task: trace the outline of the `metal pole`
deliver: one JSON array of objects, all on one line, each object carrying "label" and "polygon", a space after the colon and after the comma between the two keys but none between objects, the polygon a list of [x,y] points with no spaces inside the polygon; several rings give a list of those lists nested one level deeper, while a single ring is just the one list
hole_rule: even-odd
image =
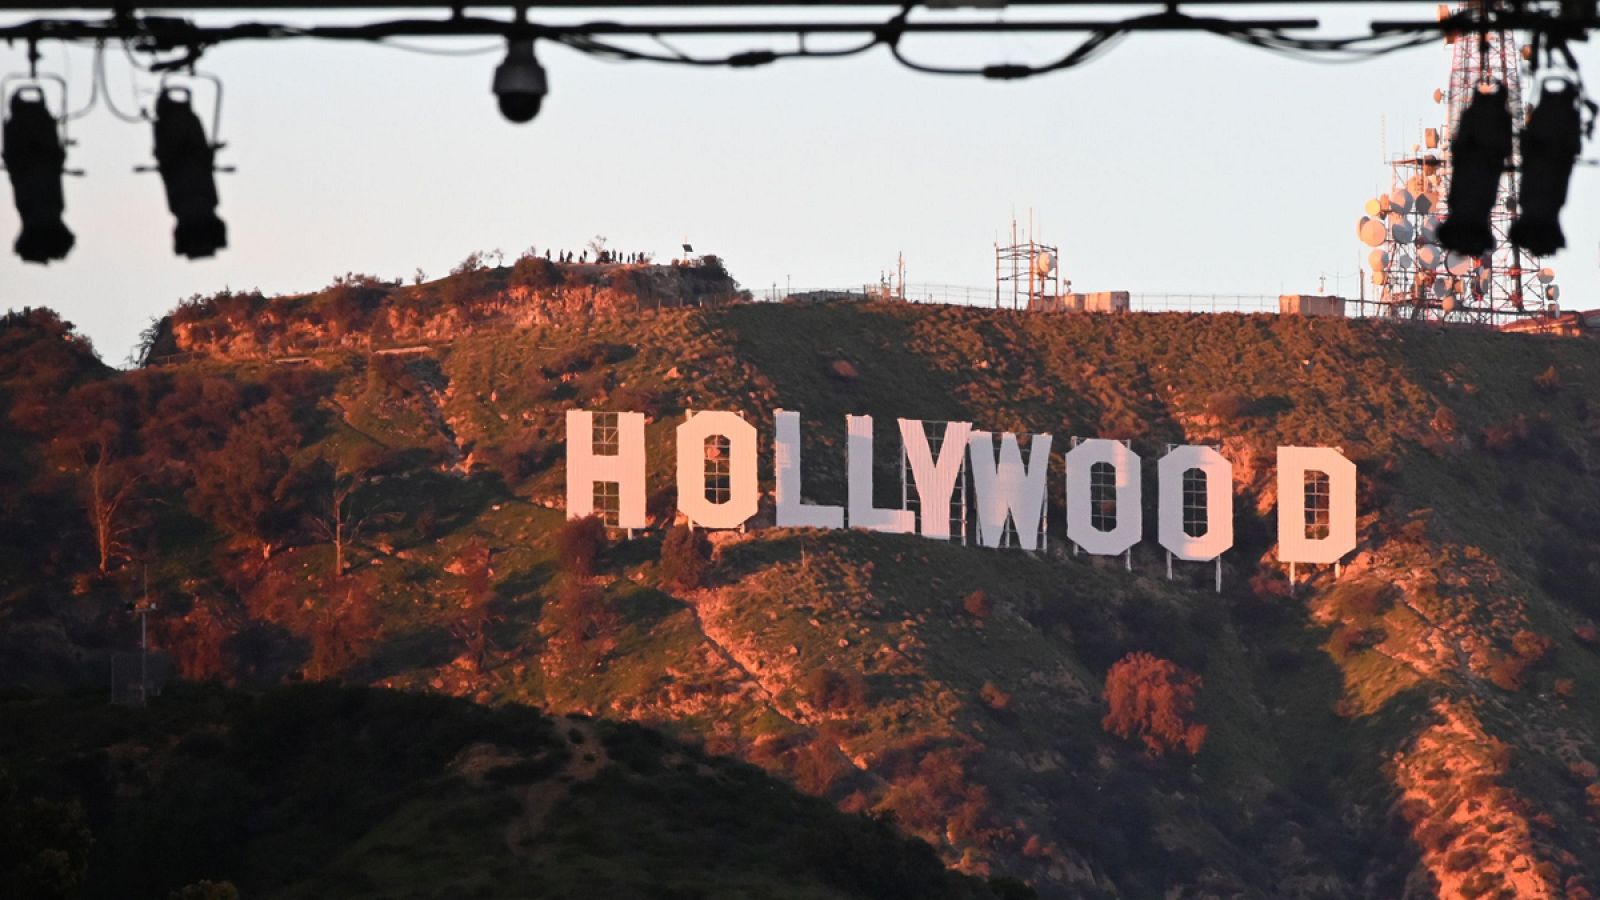
[{"label": "metal pole", "polygon": [[140,678],[140,706],[147,706],[147,627],[148,607],[141,607],[140,611],[141,627],[141,641],[140,645],[141,653]]}]

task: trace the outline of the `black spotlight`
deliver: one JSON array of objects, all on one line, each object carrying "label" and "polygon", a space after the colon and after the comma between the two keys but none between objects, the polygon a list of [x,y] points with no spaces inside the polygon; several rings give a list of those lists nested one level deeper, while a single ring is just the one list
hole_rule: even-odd
[{"label": "black spotlight", "polygon": [[513,39],[508,42],[508,54],[494,72],[493,91],[497,97],[499,108],[507,120],[517,123],[527,123],[538,114],[547,91],[547,81],[545,71],[534,56],[532,39]]},{"label": "black spotlight", "polygon": [[1498,193],[1500,180],[1512,148],[1512,123],[1504,89],[1496,86],[1489,90],[1480,90],[1462,114],[1451,146],[1452,174],[1448,197],[1448,216],[1438,229],[1438,242],[1447,249],[1471,256],[1480,256],[1493,249],[1494,239],[1490,224],[1490,218]]},{"label": "black spotlight", "polygon": [[163,88],[155,106],[154,133],[157,168],[164,183],[169,208],[176,218],[174,233],[174,252],[190,259],[209,257],[227,246],[225,223],[214,213],[219,202],[215,181],[215,146],[208,138],[198,117],[191,108],[189,90],[177,87]]},{"label": "black spotlight", "polygon": [[1518,219],[1511,227],[1509,235],[1514,244],[1538,256],[1549,255],[1567,246],[1557,216],[1567,200],[1570,176],[1581,149],[1581,128],[1578,89],[1570,82],[1563,80],[1555,90],[1547,84],[1521,136],[1523,174]]},{"label": "black spotlight", "polygon": [[25,261],[44,264],[64,258],[76,242],[74,236],[61,219],[64,209],[63,175],[66,153],[58,132],[58,123],[48,109],[42,92],[32,87],[23,87],[12,95],[3,128],[3,146],[0,157],[7,169],[22,227],[14,245],[15,252]]}]

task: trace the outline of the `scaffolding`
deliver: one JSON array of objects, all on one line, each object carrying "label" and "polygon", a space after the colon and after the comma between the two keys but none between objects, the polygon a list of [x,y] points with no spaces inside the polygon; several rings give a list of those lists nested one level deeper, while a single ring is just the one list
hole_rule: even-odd
[{"label": "scaffolding", "polygon": [[1059,261],[1059,247],[1034,241],[1031,212],[1028,233],[1025,240],[1019,240],[1018,227],[1014,217],[1011,224],[1010,244],[1003,246],[996,242],[995,307],[1017,310],[1034,309],[1044,297],[1054,299],[1060,295]]}]

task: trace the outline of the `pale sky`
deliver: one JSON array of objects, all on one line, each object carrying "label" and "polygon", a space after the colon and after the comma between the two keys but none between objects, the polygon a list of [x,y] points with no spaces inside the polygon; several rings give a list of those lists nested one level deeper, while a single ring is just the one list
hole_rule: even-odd
[{"label": "pale sky", "polygon": [[[881,49],[853,59],[792,61],[752,71],[604,62],[556,45],[538,45],[552,87],[537,120],[518,127],[501,119],[488,84],[504,50],[491,39],[406,42],[436,49],[492,48],[484,55],[445,58],[387,47],[305,41],[245,42],[209,50],[201,66],[226,82],[220,162],[240,171],[218,177],[230,248],[194,263],[171,254],[171,221],[158,176],[130,171],[151,161],[150,126],[121,123],[102,107],[75,124],[69,165],[89,172],[67,182],[67,222],[79,241],[65,263],[26,265],[9,252],[18,225],[8,189],[0,213],[0,307],[51,305],[88,333],[107,362],[121,363],[143,325],[192,293],[258,288],[269,294],[313,290],[350,271],[392,277],[441,276],[474,249],[578,248],[598,233],[621,251],[647,250],[669,259],[683,240],[722,257],[744,287],[834,287],[872,282],[904,252],[910,281],[992,287],[995,237],[1032,208],[1041,240],[1061,245],[1063,269],[1078,290],[1244,294],[1315,291],[1325,273],[1328,291],[1354,297],[1366,250],[1354,234],[1364,201],[1388,185],[1387,151],[1405,150],[1444,116],[1430,95],[1446,81],[1450,55],[1441,43],[1351,65],[1294,60],[1207,35],[1134,34],[1086,66],[1016,83],[949,78],[904,71]],[[1563,221],[1570,248],[1553,259],[1565,309],[1600,307],[1600,167],[1579,167]],[[1079,37],[1037,35],[905,40],[905,51],[928,62],[1041,62],[1059,55]],[[1371,19],[1432,18],[1434,5],[1292,3],[1223,13],[1321,17],[1326,33],[1363,32]],[[47,46],[43,68],[72,76],[74,106],[86,100],[91,52]],[[154,78],[132,73],[120,50],[107,55],[114,98],[125,111]],[[724,12],[721,18],[844,19],[860,10]],[[1600,48],[1576,46],[1591,83],[1600,85]],[[663,21],[673,13],[611,9],[605,19]],[[726,52],[733,44],[675,39],[684,51]],[[0,47],[5,72],[24,68],[23,47]],[[292,11],[251,16],[303,23],[330,19]],[[544,21],[601,18],[568,12]],[[988,14],[1038,18],[1048,10]],[[1065,9],[1063,19],[1102,12]]]}]

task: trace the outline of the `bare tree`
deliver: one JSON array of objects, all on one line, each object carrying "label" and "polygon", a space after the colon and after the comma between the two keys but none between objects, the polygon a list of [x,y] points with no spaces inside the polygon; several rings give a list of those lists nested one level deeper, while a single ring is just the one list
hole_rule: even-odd
[{"label": "bare tree", "polygon": [[606,248],[608,240],[606,236],[597,234],[589,240],[586,246],[597,262]]},{"label": "bare tree", "polygon": [[359,502],[358,493],[371,482],[371,466],[341,461],[332,465],[324,460],[315,464],[300,481],[300,488],[311,495],[312,502],[306,504],[314,511],[307,516],[310,531],[334,547],[333,577],[337,579],[346,574],[348,550],[360,540],[365,529],[384,518],[375,509]]},{"label": "bare tree", "polygon": [[112,560],[126,548],[120,539],[132,528],[121,515],[142,476],[130,470],[126,461],[117,459],[108,442],[102,440],[85,444],[81,449],[87,476],[87,508],[98,551],[98,570],[100,574],[108,573]]}]

